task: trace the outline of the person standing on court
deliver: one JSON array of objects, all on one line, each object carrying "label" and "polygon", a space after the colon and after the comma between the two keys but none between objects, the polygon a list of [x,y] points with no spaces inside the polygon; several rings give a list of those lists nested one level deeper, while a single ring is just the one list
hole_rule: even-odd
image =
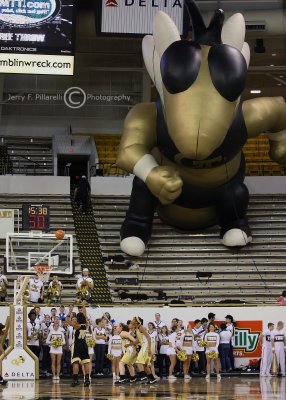
[{"label": "person standing on court", "polygon": [[260,335],[259,340],[259,342],[262,347],[262,354],[260,368],[260,376],[271,376],[270,371],[272,363],[273,357],[272,347],[273,337],[274,323],[269,322],[267,326],[267,329],[263,331]]}]

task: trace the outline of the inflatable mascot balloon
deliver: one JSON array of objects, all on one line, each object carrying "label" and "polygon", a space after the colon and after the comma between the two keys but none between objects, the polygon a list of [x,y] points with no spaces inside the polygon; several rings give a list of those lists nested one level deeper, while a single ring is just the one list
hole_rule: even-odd
[{"label": "inflatable mascot balloon", "polygon": [[245,167],[242,149],[248,138],[267,131],[270,142],[270,158],[279,163],[286,163],[286,106],[283,98],[257,98],[243,102],[240,97],[244,89],[250,57],[249,47],[245,41],[245,22],[242,14],[235,14],[223,24],[224,15],[222,10],[216,10],[210,24],[206,26],[196,5],[192,0],[185,0],[191,19],[193,36],[191,41],[181,39],[177,28],[168,15],[160,11],[155,14],[153,36],[144,36],[142,48],[146,68],[160,95],[160,99],[155,103],[144,103],[136,105],[127,115],[117,161],[117,166],[135,174],[129,208],[121,230],[121,250],[130,255],[137,256],[142,255],[151,235],[153,215],[156,208],[161,220],[179,229],[196,229],[205,228],[218,223],[223,244],[227,246],[243,246],[252,240],[251,234],[246,215],[249,197],[248,188],[243,184]]}]

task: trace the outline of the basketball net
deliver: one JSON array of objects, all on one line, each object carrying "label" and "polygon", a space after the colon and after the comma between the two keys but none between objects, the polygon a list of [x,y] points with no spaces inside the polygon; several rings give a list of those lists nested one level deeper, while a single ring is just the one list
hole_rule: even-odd
[{"label": "basketball net", "polygon": [[37,265],[33,265],[33,269],[34,269],[36,274],[38,274],[40,280],[44,283],[48,282],[49,281],[50,273],[52,272],[53,268],[54,267],[47,264],[39,264]]}]

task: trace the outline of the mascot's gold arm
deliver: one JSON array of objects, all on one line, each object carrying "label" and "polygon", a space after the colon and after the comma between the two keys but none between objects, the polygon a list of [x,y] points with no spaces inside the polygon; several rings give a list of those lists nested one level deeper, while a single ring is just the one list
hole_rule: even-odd
[{"label": "mascot's gold arm", "polygon": [[182,181],[176,169],[172,166],[159,166],[151,154],[156,145],[156,108],[154,103],[143,103],[135,106],[129,113],[125,121],[123,134],[119,150],[117,161],[117,165],[121,168],[133,173],[143,180],[151,192],[159,199],[162,204],[167,204],[171,203],[178,197],[181,192],[182,185]]},{"label": "mascot's gold arm", "polygon": [[286,103],[282,97],[278,97],[274,98],[259,98],[248,100],[244,102],[242,108],[245,121],[249,137],[254,137],[264,132],[268,134],[270,147],[269,155],[272,160],[278,163],[282,164],[286,163]]}]

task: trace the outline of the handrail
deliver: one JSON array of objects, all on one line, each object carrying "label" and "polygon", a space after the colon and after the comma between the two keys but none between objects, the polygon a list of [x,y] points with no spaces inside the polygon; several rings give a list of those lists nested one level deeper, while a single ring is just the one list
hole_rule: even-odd
[{"label": "handrail", "polygon": [[41,167],[41,164],[36,161],[34,161],[29,158],[22,155],[17,155],[18,158],[22,158],[38,166],[39,167]]},{"label": "handrail", "polygon": [[[106,162],[98,162],[96,163],[90,167],[90,175],[91,177],[100,176],[104,176],[104,170],[108,168],[109,167],[116,168],[118,171],[116,175],[119,176],[124,176],[128,175],[127,171],[126,173],[119,172],[122,170],[114,163]],[[96,172],[98,171],[99,173]]]}]

